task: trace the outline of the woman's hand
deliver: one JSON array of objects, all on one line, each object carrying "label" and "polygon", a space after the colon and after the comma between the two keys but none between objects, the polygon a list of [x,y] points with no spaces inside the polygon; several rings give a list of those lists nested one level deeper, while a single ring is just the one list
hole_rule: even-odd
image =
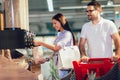
[{"label": "woman's hand", "polygon": [[33,41],[35,47],[40,46],[41,46],[41,42],[36,40]]},{"label": "woman's hand", "polygon": [[46,62],[47,61],[46,58],[41,57],[41,58],[35,60],[35,64],[42,64]]}]

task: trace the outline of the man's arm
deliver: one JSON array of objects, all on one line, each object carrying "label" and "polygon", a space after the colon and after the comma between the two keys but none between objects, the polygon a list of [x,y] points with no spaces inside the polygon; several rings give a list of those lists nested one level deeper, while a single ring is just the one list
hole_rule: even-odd
[{"label": "man's arm", "polygon": [[79,48],[81,56],[81,57],[86,56],[85,47],[86,39],[85,38],[81,38],[80,41]]},{"label": "man's arm", "polygon": [[120,57],[120,37],[118,33],[116,33],[112,35],[112,38],[114,42],[115,48],[116,49],[115,56],[116,56]]}]

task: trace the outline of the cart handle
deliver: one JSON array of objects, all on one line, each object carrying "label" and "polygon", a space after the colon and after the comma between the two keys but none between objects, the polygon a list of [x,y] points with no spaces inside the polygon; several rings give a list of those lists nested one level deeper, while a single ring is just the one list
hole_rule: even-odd
[{"label": "cart handle", "polygon": [[[84,62],[86,63],[111,63],[112,61],[112,59],[110,58],[89,58],[87,62]],[[80,60],[79,63],[83,63],[82,62],[84,63],[82,60]]]},{"label": "cart handle", "polygon": [[[112,58],[89,58],[87,62],[84,63],[88,63],[94,61],[107,62],[113,62],[114,63],[119,62],[120,64],[120,59],[119,57],[118,61],[113,61]],[[80,60],[77,62],[80,63],[84,61]]]},{"label": "cart handle", "polygon": [[109,58],[89,58],[88,61],[102,61],[107,60],[111,61],[113,59]]},{"label": "cart handle", "polygon": [[[117,62],[115,61],[113,61],[112,58],[90,58],[89,57],[88,62],[91,61],[103,61],[108,60],[106,61]],[[120,63],[120,57],[117,61],[119,61]]]}]

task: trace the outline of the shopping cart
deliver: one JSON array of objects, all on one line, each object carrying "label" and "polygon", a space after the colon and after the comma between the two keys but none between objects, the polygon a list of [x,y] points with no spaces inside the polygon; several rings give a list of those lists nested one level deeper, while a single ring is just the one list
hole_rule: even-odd
[{"label": "shopping cart", "polygon": [[88,63],[84,63],[80,61],[73,61],[73,65],[75,74],[76,76],[76,80],[90,80],[88,78],[91,73],[94,74],[95,74],[95,78],[91,80],[120,80],[120,76],[119,78],[120,74],[119,66],[120,66],[118,62],[116,63],[114,63],[110,60],[112,59],[106,58],[91,58],[93,59],[89,59]]}]

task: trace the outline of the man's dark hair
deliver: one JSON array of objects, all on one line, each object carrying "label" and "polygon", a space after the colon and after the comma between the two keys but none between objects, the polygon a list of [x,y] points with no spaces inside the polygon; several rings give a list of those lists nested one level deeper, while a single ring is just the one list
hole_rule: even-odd
[{"label": "man's dark hair", "polygon": [[101,8],[102,10],[101,5],[98,1],[92,1],[88,3],[87,6],[94,6],[95,9]]}]

